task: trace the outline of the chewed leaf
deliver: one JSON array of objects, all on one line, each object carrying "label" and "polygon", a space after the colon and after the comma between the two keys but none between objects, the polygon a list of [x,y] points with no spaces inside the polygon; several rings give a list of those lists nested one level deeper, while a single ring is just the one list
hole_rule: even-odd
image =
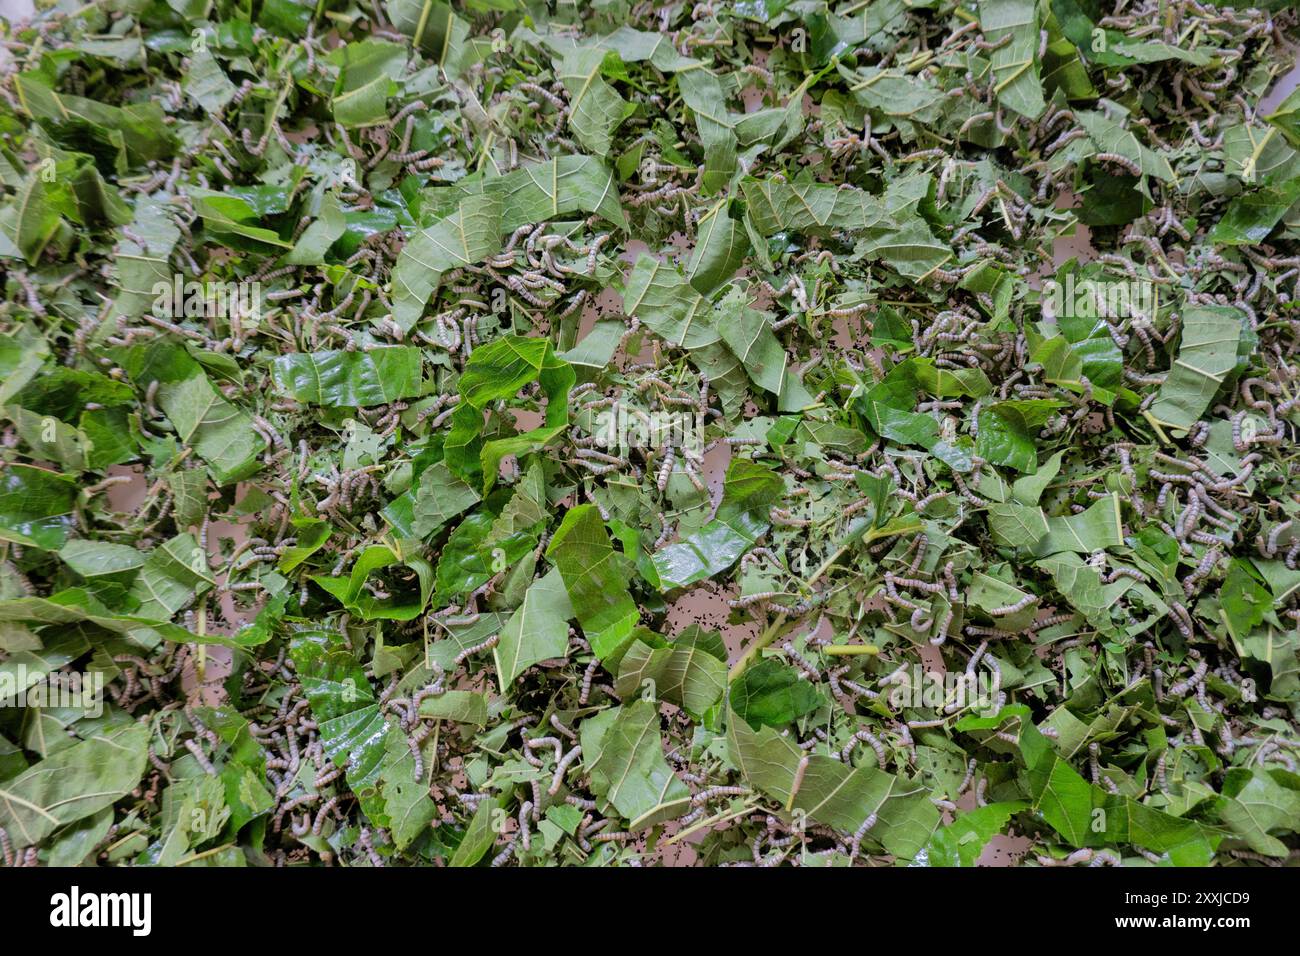
[{"label": "chewed leaf", "polygon": [[[47,3],[3,34],[0,99],[0,860],[6,866],[260,867],[892,867],[903,899],[916,867],[1263,867],[1300,854],[1300,255],[1300,97],[1286,79],[1300,24],[1288,0],[1225,6],[1172,0],[738,0],[734,4],[485,0],[167,2]],[[1059,937],[1060,906],[1015,906],[986,879],[923,902],[1011,916],[1022,939]],[[546,902],[510,903],[513,923],[552,919]],[[105,923],[60,906],[53,923]],[[336,907],[331,924],[375,929]]]},{"label": "chewed leaf", "polygon": [[1177,428],[1188,428],[1199,418],[1223,384],[1227,374],[1236,367],[1238,359],[1238,344],[1241,336],[1243,317],[1238,310],[1225,307],[1203,306],[1188,309],[1184,317],[1180,348],[1169,375],[1161,387],[1150,409],[1150,415],[1162,424]]}]

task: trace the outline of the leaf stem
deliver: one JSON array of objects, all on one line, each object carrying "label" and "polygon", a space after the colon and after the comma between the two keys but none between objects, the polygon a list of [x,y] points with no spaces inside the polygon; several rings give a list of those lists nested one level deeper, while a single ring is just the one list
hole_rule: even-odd
[{"label": "leaf stem", "polygon": [[[197,646],[197,658],[195,668],[195,672],[200,688],[205,683],[206,673],[206,643],[200,642]],[[200,604],[197,615],[197,636],[201,638],[206,637],[207,609],[207,602],[205,598]]]},{"label": "leaf stem", "polygon": [[184,858],[178,861],[175,865],[182,866],[203,859],[234,847],[236,843],[228,843]]},{"label": "leaf stem", "polygon": [[712,826],[748,815],[758,808],[758,801],[748,802],[738,811],[725,811],[712,817],[707,818],[676,834],[664,842],[663,846],[672,845],[701,830]]},{"label": "leaf stem", "polygon": [[784,613],[780,613],[777,617],[762,634],[745,652],[739,660],[732,667],[728,676],[729,683],[735,681],[753,661],[763,649],[775,641],[788,616]]}]

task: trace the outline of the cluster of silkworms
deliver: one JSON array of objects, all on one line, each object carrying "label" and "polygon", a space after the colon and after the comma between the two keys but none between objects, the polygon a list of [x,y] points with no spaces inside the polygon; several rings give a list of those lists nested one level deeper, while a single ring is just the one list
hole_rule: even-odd
[{"label": "cluster of silkworms", "polygon": [[[120,643],[100,656],[110,708],[150,727],[147,769],[91,850],[103,863],[128,859],[166,816],[165,791],[193,775],[265,786],[255,856],[276,865],[448,864],[494,810],[481,865],[701,863],[730,866],[895,864],[883,803],[847,829],[801,814],[822,772],[887,773],[922,790],[943,825],[973,807],[1027,798],[1021,743],[1029,729],[1058,741],[1066,701],[1124,699],[1126,721],[1073,747],[1068,763],[1094,789],[1161,809],[1177,805],[1189,780],[1219,788],[1229,770],[1296,773],[1300,608],[1300,435],[1300,256],[1285,218],[1249,244],[1211,238],[1229,205],[1297,155],[1266,118],[1259,91],[1296,43],[1296,14],[1174,0],[1115,1],[1094,30],[1125,48],[1206,46],[1214,55],[1138,55],[1121,67],[1060,50],[1057,26],[1039,25],[1031,68],[1046,103],[1033,119],[1016,107],[994,56],[1013,42],[966,16],[913,8],[819,74],[798,21],[778,14],[770,25],[719,4],[669,5],[641,0],[619,22],[655,41],[575,90],[555,54],[594,38],[604,15],[584,10],[540,39],[501,11],[464,12],[476,53],[455,77],[379,5],[351,26],[286,40],[255,27],[251,42],[276,46],[279,73],[255,77],[229,59],[231,94],[218,109],[198,109],[184,82],[200,54],[148,51],[149,81],[105,91],[104,70],[72,59],[58,81],[64,95],[150,98],[186,136],[184,152],[105,179],[141,215],[90,242],[7,263],[0,328],[45,328],[56,364],[105,381],[86,411],[101,411],[128,387],[144,497],[113,505],[131,476],[88,469],[68,524],[78,537],[152,549],[185,533],[197,544],[191,596],[173,618],[196,636],[272,633],[248,644]],[[502,688],[508,620],[550,568],[548,545],[568,508],[596,508],[628,569],[639,627],[672,638],[699,598],[716,602],[733,680],[759,661],[777,661],[818,703],[772,735],[795,756],[784,792],[760,787],[727,752],[728,697],[700,715],[604,652],[593,634],[569,625],[559,654],[527,664]],[[713,290],[667,306],[682,329],[662,336],[619,296],[640,254],[697,278],[705,222],[745,216],[742,179],[853,191],[866,202],[905,177],[925,177],[923,197],[898,214],[948,255],[919,277],[873,244],[877,227],[744,232],[726,289],[763,316],[759,336],[740,345],[708,324]],[[458,543],[460,511],[415,545],[395,540],[389,506],[446,447],[464,405],[457,385],[478,348],[513,333],[547,337],[578,371],[566,397],[535,382],[484,409],[484,434],[501,439],[563,399],[568,427],[503,464],[496,489],[470,489],[490,544]],[[502,230],[494,252],[442,272],[420,316],[401,323],[397,266],[414,235],[492,179],[577,153],[601,86],[628,101],[606,157],[626,231],[588,207]],[[668,820],[637,828],[611,798],[589,728],[640,699],[659,704],[659,755],[685,796]],[[280,354],[341,352],[361,361],[398,344],[422,353],[421,390],[363,408],[322,409],[277,391],[267,369]],[[262,305],[166,316],[116,307],[120,261],[149,261],[165,273],[258,284]],[[383,120],[356,128],[330,119],[338,49],[361,38],[402,45],[408,56]],[[18,61],[72,48],[83,28],[56,12],[6,34],[0,96],[17,120],[0,137],[35,168],[41,152],[18,87]],[[307,236],[322,195],[343,207],[346,228],[315,264],[230,235],[202,196],[257,195],[282,246]],[[1235,365],[1196,380],[1205,400],[1188,427],[1162,427],[1156,402],[1186,384],[1193,310],[1241,317]],[[185,435],[162,381],[132,382],[126,352],[178,343],[200,360],[213,392]],[[208,479],[193,430],[224,414],[217,400],[246,412],[259,470],[223,487]],[[1138,844],[1081,850],[1030,813],[1012,822],[1030,866],[1109,866],[1162,856]],[[643,564],[670,544],[744,541],[713,579],[665,596],[650,583]],[[6,542],[0,558],[14,593],[45,598],[74,580],[40,550]],[[779,498],[740,518],[725,510],[727,466],[749,460],[780,475]],[[1150,295],[1094,300],[1082,335],[1044,287],[1065,272]],[[322,701],[337,675],[300,675],[293,648],[324,639],[350,665],[343,715]],[[399,833],[375,794],[413,791],[433,808],[419,838]],[[3,432],[4,461],[47,461],[54,442],[17,420]],[[697,59],[719,89],[718,114],[658,63]],[[1092,250],[1064,271],[1056,244],[1067,225],[1091,226]],[[36,865],[41,851],[0,825],[4,865]],[[926,105],[884,111],[874,88],[882,75]],[[373,621],[357,610],[418,595],[429,605]],[[767,387],[774,365],[811,398],[794,406]],[[397,558],[351,586],[357,560],[383,546]],[[1085,97],[1047,80],[1049,57],[1093,90]],[[1007,542],[1008,513],[1042,525],[1032,543]],[[1221,862],[1280,864],[1237,839]],[[461,694],[487,698],[487,716],[452,717]],[[1045,479],[998,446],[1011,430]],[[520,490],[541,475],[540,501]]]}]

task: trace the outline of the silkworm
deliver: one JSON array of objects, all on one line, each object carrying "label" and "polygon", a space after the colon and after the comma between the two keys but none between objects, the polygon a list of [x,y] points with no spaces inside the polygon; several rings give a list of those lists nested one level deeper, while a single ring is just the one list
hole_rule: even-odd
[{"label": "silkworm", "polygon": [[357,842],[358,844],[366,854],[368,859],[372,866],[381,867],[385,865],[383,859],[374,847],[371,837],[371,831],[366,827],[362,827],[358,833]]},{"label": "silkworm", "polygon": [[548,793],[551,797],[557,794],[563,781],[566,772],[570,764],[582,754],[582,746],[575,746],[570,750],[558,761]]},{"label": "silkworm", "polygon": [[1135,176],[1142,176],[1142,169],[1137,163],[1119,154],[1108,152],[1097,152],[1093,158],[1098,161],[1120,166],[1126,171]]},{"label": "silkworm", "polygon": [[326,817],[333,812],[342,798],[338,795],[330,798],[318,809],[311,827],[311,832],[317,836],[321,835]]},{"label": "silkworm", "polygon": [[184,741],[184,746],[188,749],[205,773],[210,776],[217,776],[218,772],[203,751],[197,742],[191,739]]},{"label": "silkworm", "polygon": [[1015,614],[1027,608],[1038,600],[1037,596],[1032,594],[1028,594],[1013,604],[995,608],[988,611],[989,615],[995,617],[1003,617]]},{"label": "silkworm", "polygon": [[[706,788],[692,795],[691,800],[692,805],[701,805],[720,796],[748,796],[751,792],[748,788],[737,786],[717,785]],[[587,809],[594,809],[594,804]]]},{"label": "silkworm", "polygon": [[585,705],[589,697],[593,679],[596,671],[600,665],[599,660],[592,660],[584,672],[579,699],[579,705]]},{"label": "silkworm", "polygon": [[500,640],[500,634],[495,634],[485,640],[462,650],[453,660],[454,666],[458,667],[467,659],[471,656],[482,651],[492,649],[496,647]]},{"label": "silkworm", "polygon": [[564,725],[557,714],[551,714],[549,720],[550,725],[563,735],[575,742],[578,738],[576,733]]},{"label": "silkworm", "polygon": [[550,747],[554,748],[557,763],[563,758],[563,745],[559,738],[554,736],[542,736],[544,737],[531,738],[524,741],[524,756],[533,766],[538,767],[542,766],[542,762],[532,754],[532,750],[544,747]]},{"label": "silkworm", "polygon": [[1198,582],[1210,574],[1216,565],[1221,555],[1220,549],[1216,547],[1208,550],[1197,567],[1184,580],[1183,584],[1185,595],[1190,597],[1198,587]]},{"label": "silkworm", "polygon": [[1120,567],[1115,569],[1103,577],[1103,583],[1108,584],[1113,583],[1121,577],[1127,577],[1144,584],[1150,583],[1146,575],[1136,569],[1124,567]]},{"label": "silkworm", "polygon": [[1277,552],[1280,536],[1292,526],[1292,520],[1289,519],[1275,526],[1269,532],[1264,552],[1265,557],[1271,558],[1275,556]]},{"label": "silkworm", "polygon": [[1203,680],[1208,669],[1208,661],[1202,659],[1196,666],[1190,677],[1173,685],[1168,688],[1167,695],[1174,697],[1183,697]]},{"label": "silkworm", "polygon": [[531,834],[529,824],[529,818],[533,808],[533,801],[525,800],[520,805],[517,816],[518,833],[521,846],[524,852],[529,852],[531,848]]},{"label": "silkworm", "polygon": [[792,643],[787,641],[782,645],[782,650],[799,669],[814,682],[820,681],[820,671],[815,667],[805,658],[799,654]]},{"label": "silkworm", "polygon": [[792,806],[796,796],[801,788],[808,767],[810,762],[810,758],[806,753],[800,760],[796,768],[791,787],[787,805]]},{"label": "silkworm", "polygon": [[877,756],[877,768],[884,769],[887,765],[886,752],[883,744],[876,736],[864,729],[859,729],[850,739],[841,752],[840,758],[844,763],[849,763],[853,752],[858,742],[865,742],[869,744]]},{"label": "silkworm", "polygon": [[975,758],[971,758],[967,764],[965,775],[953,795],[955,797],[965,792],[973,780],[978,762]]}]

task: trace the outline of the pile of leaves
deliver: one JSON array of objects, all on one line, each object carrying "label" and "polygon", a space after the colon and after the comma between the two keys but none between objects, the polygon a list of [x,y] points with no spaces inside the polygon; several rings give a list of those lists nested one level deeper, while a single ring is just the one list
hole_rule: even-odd
[{"label": "pile of leaves", "polygon": [[[1027,865],[1283,865],[1300,851],[1300,458],[1300,204],[1300,98],[1260,105],[1294,60],[1297,17],[1285,1],[1235,8],[1188,0],[746,0],[739,2],[344,0],[64,0],[6,31],[0,63],[0,692],[0,840],[6,865],[973,865],[999,852]],[[96,703],[29,693],[77,675]]]}]

